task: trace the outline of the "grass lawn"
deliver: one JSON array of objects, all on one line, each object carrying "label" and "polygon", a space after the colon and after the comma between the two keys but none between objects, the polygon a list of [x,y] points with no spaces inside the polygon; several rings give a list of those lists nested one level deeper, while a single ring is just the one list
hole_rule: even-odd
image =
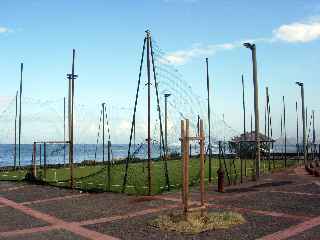
[{"label": "grass lawn", "polygon": [[[76,188],[88,191],[104,191],[121,192],[122,188],[125,164],[113,164],[110,168],[110,189],[108,189],[108,184],[107,167],[102,165],[90,166],[76,166],[74,169],[75,183]],[[126,193],[131,194],[144,195],[148,193],[148,177],[147,162],[132,163],[129,165]],[[44,181],[56,186],[69,187],[70,171],[68,167],[60,167],[58,168],[51,168],[47,169],[46,179],[44,178],[43,169],[38,168],[37,173]],[[167,190],[164,171],[164,165],[162,161],[153,161],[151,166],[151,186],[152,194],[156,194]],[[181,185],[181,179],[182,171],[180,159],[168,160],[168,168],[170,184],[170,189],[179,189]],[[225,162],[221,160],[225,170],[225,182],[228,183],[228,179],[232,182],[240,182],[240,159],[225,159]],[[23,180],[28,170],[12,170],[10,171],[4,171],[0,172],[0,180],[18,181]],[[199,158],[191,158],[189,168],[190,185],[197,185],[199,180]],[[219,165],[219,159],[212,159],[212,178],[213,182],[217,182],[217,172]],[[247,176],[251,176],[253,168],[253,160],[243,160],[243,176],[245,176],[245,170],[244,166],[246,161],[247,172]],[[284,160],[274,160],[274,166],[271,159],[271,170],[284,168]],[[268,172],[268,160],[261,160],[261,170],[262,174]],[[207,182],[209,175],[209,161],[207,160],[205,164],[205,176]],[[288,160],[286,165],[291,166],[297,162],[293,160]],[[227,175],[228,171],[229,177]]]}]

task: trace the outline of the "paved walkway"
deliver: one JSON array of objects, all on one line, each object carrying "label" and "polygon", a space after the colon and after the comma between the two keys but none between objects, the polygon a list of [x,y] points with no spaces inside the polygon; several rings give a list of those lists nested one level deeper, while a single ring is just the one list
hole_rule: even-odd
[{"label": "paved walkway", "polygon": [[[317,178],[307,175],[303,168],[296,168],[266,176],[258,182],[252,182],[241,185],[226,188],[226,193],[220,194],[214,191],[216,187],[210,187],[208,193],[208,205],[209,211],[231,210],[242,213],[247,222],[228,230],[221,230],[206,232],[196,235],[184,235],[173,232],[163,232],[150,226],[148,222],[160,214],[180,209],[180,192],[170,193],[152,197],[141,197],[127,196],[120,194],[107,193],[91,194],[45,186],[31,185],[24,183],[0,182],[0,239],[30,239],[35,240],[50,239],[54,240],[75,239],[99,239],[103,240],[120,239],[259,239],[263,240],[280,239],[298,240],[303,239],[320,239],[320,182]],[[195,187],[191,194],[193,203],[199,202],[198,191]]]}]

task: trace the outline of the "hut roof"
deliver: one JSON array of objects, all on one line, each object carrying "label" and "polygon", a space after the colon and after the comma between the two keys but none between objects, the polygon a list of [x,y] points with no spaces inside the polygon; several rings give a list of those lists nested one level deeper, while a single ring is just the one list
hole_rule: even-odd
[{"label": "hut roof", "polygon": [[[250,132],[242,133],[241,135],[233,137],[232,140],[234,142],[241,142],[246,141],[251,142],[255,141],[255,131]],[[265,142],[275,142],[275,140],[269,137],[269,138],[265,135],[261,133],[259,133],[259,135],[260,141]]]}]

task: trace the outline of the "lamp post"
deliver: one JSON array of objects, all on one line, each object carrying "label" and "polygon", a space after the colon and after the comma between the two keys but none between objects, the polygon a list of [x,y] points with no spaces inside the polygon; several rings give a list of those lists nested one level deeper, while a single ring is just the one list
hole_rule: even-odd
[{"label": "lamp post", "polygon": [[75,49],[73,49],[72,67],[72,71],[71,74],[67,74],[67,77],[69,81],[68,98],[68,122],[69,150],[69,156],[70,176],[70,187],[74,189],[74,151],[73,147],[74,141],[74,94],[74,80],[79,76],[75,74],[74,64],[75,66]]},{"label": "lamp post", "polygon": [[258,180],[260,176],[260,142],[259,131],[260,133],[259,126],[259,114],[258,95],[258,88],[257,71],[256,52],[256,48],[255,44],[247,43],[242,44],[247,48],[251,50],[252,55],[253,73],[254,96],[254,101],[255,121],[255,132],[256,152],[256,166],[255,176],[255,180]]},{"label": "lamp post", "polygon": [[167,93],[165,95],[164,93],[165,101],[165,155],[166,157],[168,153],[168,149],[167,134],[167,100],[170,95],[171,97],[171,94]]},{"label": "lamp post", "polygon": [[20,68],[20,90],[19,95],[20,93],[19,102],[19,114],[18,131],[18,148],[18,162],[19,168],[21,165],[21,141],[22,119],[22,95],[23,71],[23,63],[21,63]]},{"label": "lamp post", "polygon": [[304,159],[304,163],[306,166],[307,157],[307,153],[306,149],[307,145],[306,140],[306,126],[305,115],[305,111],[304,94],[304,84],[301,82],[296,82],[297,85],[300,86],[301,94],[302,110],[302,114],[303,130],[303,147]]},{"label": "lamp post", "polygon": [[211,110],[210,105],[210,90],[209,77],[208,62],[208,58],[206,58],[206,64],[207,82],[207,89],[208,101],[207,105],[208,109],[208,124],[209,132],[208,137],[209,145],[208,143],[209,153],[209,184],[211,181],[211,168],[212,170],[211,163],[212,152],[211,141],[211,123],[210,114]]}]

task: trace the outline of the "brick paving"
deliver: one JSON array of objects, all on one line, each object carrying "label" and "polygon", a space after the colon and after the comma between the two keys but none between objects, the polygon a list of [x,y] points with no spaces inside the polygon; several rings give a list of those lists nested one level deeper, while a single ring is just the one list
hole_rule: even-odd
[{"label": "brick paving", "polygon": [[[29,239],[33,240],[54,239],[95,239],[107,240],[120,239],[261,239],[265,240],[280,239],[298,240],[303,239],[320,239],[320,210],[318,206],[320,201],[320,181],[316,178],[307,174],[301,167],[289,169],[266,176],[258,182],[250,182],[235,186],[226,187],[226,193],[216,193],[216,186],[209,186],[207,195],[208,201],[208,212],[230,210],[242,213],[247,222],[227,230],[208,231],[195,235],[186,235],[173,232],[165,232],[152,227],[149,222],[160,214],[180,210],[180,192],[178,191],[151,197],[137,197],[111,193],[102,193],[96,194],[82,193],[78,191],[38,185],[30,185],[26,183],[0,182],[0,239]],[[199,201],[198,187],[191,188],[191,193],[193,204]]]}]

